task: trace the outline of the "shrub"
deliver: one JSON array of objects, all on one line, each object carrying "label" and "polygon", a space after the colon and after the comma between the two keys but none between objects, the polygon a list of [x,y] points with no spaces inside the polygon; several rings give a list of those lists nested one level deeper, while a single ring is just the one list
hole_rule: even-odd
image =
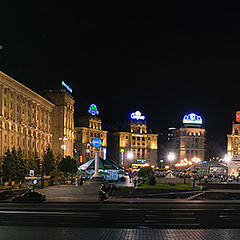
[{"label": "shrub", "polygon": [[153,174],[149,174],[147,177],[147,183],[146,181],[147,185],[153,186],[156,185],[156,181],[154,175]]},{"label": "shrub", "polygon": [[152,175],[154,174],[152,168],[150,167],[143,167],[139,170],[138,175],[140,177],[147,178],[149,174],[153,174]]}]

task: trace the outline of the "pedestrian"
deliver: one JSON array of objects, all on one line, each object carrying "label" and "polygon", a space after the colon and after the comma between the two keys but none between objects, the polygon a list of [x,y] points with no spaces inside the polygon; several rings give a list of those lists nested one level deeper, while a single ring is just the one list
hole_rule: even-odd
[{"label": "pedestrian", "polygon": [[135,178],[133,179],[134,187],[135,189],[137,185],[137,179]]},{"label": "pedestrian", "polygon": [[132,173],[130,171],[129,175],[130,183],[132,183],[133,177]]},{"label": "pedestrian", "polygon": [[83,178],[84,177],[80,176],[80,186],[84,185],[83,184]]}]

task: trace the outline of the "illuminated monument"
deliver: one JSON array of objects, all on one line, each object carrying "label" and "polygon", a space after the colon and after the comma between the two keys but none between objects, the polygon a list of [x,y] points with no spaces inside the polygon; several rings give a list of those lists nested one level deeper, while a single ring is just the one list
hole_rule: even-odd
[{"label": "illuminated monument", "polygon": [[108,145],[110,159],[115,161],[123,166],[132,167],[136,167],[144,165],[142,164],[148,165],[152,165],[157,166],[157,150],[158,148],[157,143],[157,139],[158,135],[156,134],[148,133],[144,114],[143,116],[139,110],[130,114],[130,123],[127,130],[119,131],[109,134],[109,147]]},{"label": "illuminated monument", "polygon": [[175,150],[176,156],[177,154],[176,161],[177,162],[184,159],[190,160],[195,157],[200,158],[201,161],[204,161],[205,151],[205,139],[206,131],[202,126],[203,122],[201,116],[198,115],[194,113],[191,113],[184,116],[182,121],[183,125],[180,129],[174,130],[174,137],[173,142]]}]

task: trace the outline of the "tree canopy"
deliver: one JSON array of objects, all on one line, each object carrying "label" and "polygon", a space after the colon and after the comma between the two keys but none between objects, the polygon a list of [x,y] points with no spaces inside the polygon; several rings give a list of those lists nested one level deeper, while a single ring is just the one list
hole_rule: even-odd
[{"label": "tree canopy", "polygon": [[75,174],[77,171],[77,163],[75,159],[70,157],[71,156],[67,156],[67,157],[62,159],[59,164],[59,170],[63,172],[66,177],[69,174]]}]

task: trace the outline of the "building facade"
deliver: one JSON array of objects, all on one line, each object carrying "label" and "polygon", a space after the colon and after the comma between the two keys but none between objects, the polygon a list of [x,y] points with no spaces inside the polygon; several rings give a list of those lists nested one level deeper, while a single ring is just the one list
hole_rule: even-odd
[{"label": "building facade", "polygon": [[232,126],[232,133],[227,135],[227,151],[228,155],[229,155],[233,158],[235,158],[240,155],[240,123],[233,123]]},{"label": "building facade", "polygon": [[58,90],[52,90],[44,91],[44,93],[49,100],[55,105],[52,114],[52,121],[53,141],[52,148],[55,156],[69,156],[73,157],[74,155],[73,148],[74,150],[74,140],[75,136],[74,131],[74,100],[70,93],[63,88]]},{"label": "building facade", "polygon": [[238,176],[240,172],[240,112],[237,112],[236,115],[236,119],[234,123],[233,121],[232,128],[232,133],[227,135],[227,154],[230,160],[228,164],[228,173],[229,175]]},{"label": "building facade", "polygon": [[54,104],[2,72],[0,72],[0,156],[3,156],[7,149],[20,148],[23,152],[25,158],[31,158],[37,152],[42,159],[45,150],[48,146],[52,146],[53,139],[52,128],[52,116],[54,109]]},{"label": "building facade", "polygon": [[205,153],[205,145],[206,131],[202,126],[202,118],[194,113],[190,113],[192,114],[185,115],[183,121],[183,125],[184,126],[179,129],[174,130],[174,135],[173,144],[175,151],[173,152],[177,155],[176,156],[175,160],[177,161],[187,159],[188,161],[195,157],[201,159],[199,160],[204,161]]},{"label": "building facade", "polygon": [[138,111],[131,114],[131,120],[129,126],[129,131],[122,131],[112,132],[109,136],[109,147],[108,145],[109,153],[109,157],[118,163],[123,166],[131,167],[145,164],[157,166],[157,154],[158,146],[157,142],[158,134],[148,133],[147,129],[147,125],[145,120],[145,116],[142,116],[140,112]]},{"label": "building facade", "polygon": [[88,113],[90,113],[86,116],[80,117],[78,122],[78,126],[75,127],[75,131],[76,137],[74,146],[75,156],[75,157],[80,163],[85,162],[95,157],[95,150],[91,143],[94,138],[100,138],[102,141],[102,147],[100,147],[99,152],[99,156],[104,159],[106,159],[107,147],[107,131],[102,129],[102,122],[100,118],[98,117],[98,113],[96,105],[92,104],[89,109]]},{"label": "building facade", "polygon": [[[45,98],[2,72],[0,72],[0,156],[3,156],[7,149],[21,149],[25,158],[28,159],[32,157],[37,153],[42,160],[44,153],[48,146],[52,149],[55,156],[61,154],[73,156],[74,128],[74,121],[73,116],[74,110],[73,106],[74,102],[73,98],[63,88],[55,91],[44,91]],[[66,150],[63,152],[63,147]]]}]

